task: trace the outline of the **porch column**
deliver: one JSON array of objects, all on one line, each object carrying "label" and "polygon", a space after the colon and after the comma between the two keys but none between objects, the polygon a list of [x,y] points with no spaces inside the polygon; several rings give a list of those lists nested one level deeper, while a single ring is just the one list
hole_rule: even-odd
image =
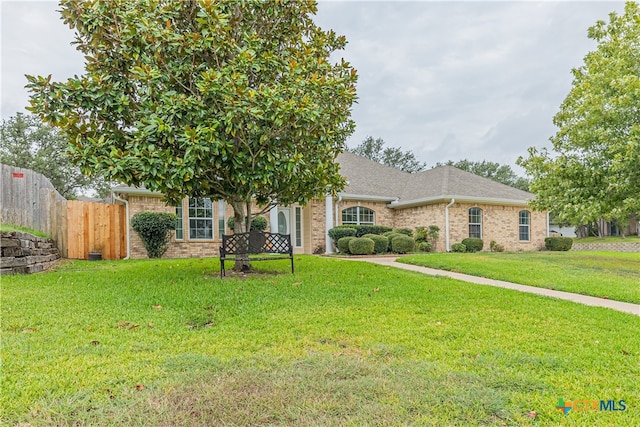
[{"label": "porch column", "polygon": [[274,205],[269,212],[270,232],[275,233],[279,232],[278,231],[278,209],[277,205]]},{"label": "porch column", "polygon": [[325,199],[325,253],[330,254],[334,253],[332,243],[330,238],[328,232],[333,226],[333,200],[331,195],[327,195]]}]

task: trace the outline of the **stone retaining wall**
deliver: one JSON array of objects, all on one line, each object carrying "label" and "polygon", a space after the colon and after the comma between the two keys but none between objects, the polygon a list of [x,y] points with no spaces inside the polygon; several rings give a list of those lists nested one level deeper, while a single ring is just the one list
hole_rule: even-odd
[{"label": "stone retaining wall", "polygon": [[21,273],[26,274],[40,272],[47,270],[60,258],[59,251],[55,246],[53,240],[44,238],[37,237],[27,233],[17,232],[8,232],[4,233],[0,233],[0,274],[17,274]]},{"label": "stone retaining wall", "polygon": [[576,243],[574,242],[572,246],[572,251],[604,251],[627,252],[640,252],[640,243],[626,243],[622,242],[614,243]]}]

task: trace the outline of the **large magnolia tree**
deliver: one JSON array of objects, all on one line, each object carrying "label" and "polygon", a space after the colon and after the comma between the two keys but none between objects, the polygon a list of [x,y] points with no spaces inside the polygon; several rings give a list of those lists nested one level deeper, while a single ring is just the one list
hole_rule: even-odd
[{"label": "large magnolia tree", "polygon": [[250,227],[252,199],[260,205],[301,203],[340,190],[345,184],[334,161],[355,127],[349,113],[356,96],[356,72],[347,61],[331,62],[330,55],[347,44],[344,37],[317,27],[312,19],[317,7],[315,1],[281,1],[141,0],[135,1],[97,0],[92,1],[62,0],[61,13],[65,23],[76,31],[75,45],[86,56],[85,74],[62,82],[52,82],[50,77],[28,76],[32,110],[50,124],[61,128],[69,135],[74,160],[87,172],[101,171],[114,180],[162,192],[168,202],[175,203],[186,195],[226,200],[233,208],[237,233]]},{"label": "large magnolia tree", "polygon": [[554,152],[530,148],[528,158],[518,160],[532,178],[530,189],[537,196],[532,203],[535,208],[552,210],[560,221],[576,225],[586,224],[602,218],[623,220],[640,210],[640,10],[636,2],[628,2],[623,15],[610,13],[609,22],[599,21],[588,30],[588,37],[598,42],[597,50],[586,54],[583,66],[573,70],[574,78],[572,88],[553,120],[559,131],[551,140]]}]

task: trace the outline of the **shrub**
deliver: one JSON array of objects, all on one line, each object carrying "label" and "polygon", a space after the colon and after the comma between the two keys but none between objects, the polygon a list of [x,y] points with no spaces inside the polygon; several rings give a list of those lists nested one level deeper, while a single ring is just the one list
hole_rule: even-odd
[{"label": "shrub", "polygon": [[392,231],[391,227],[375,225],[358,225],[356,229],[356,237],[363,237],[368,234],[381,235],[386,232]]},{"label": "shrub", "polygon": [[330,237],[336,245],[339,240],[344,237],[355,236],[356,234],[356,229],[354,228],[338,226],[333,228],[328,231]]},{"label": "shrub", "polygon": [[407,253],[413,251],[415,246],[415,242],[413,238],[409,236],[404,235],[400,235],[392,238],[392,251],[396,253],[402,254]]},{"label": "shrub", "polygon": [[375,234],[367,234],[362,237],[368,238],[374,241],[374,252],[378,254],[387,253],[389,245],[389,241],[387,237],[381,235]]},{"label": "shrub", "polygon": [[397,237],[400,236],[404,236],[404,235],[393,231],[391,232],[384,233],[384,236],[387,237],[388,241],[388,246],[387,251],[390,252],[392,251],[392,240]]},{"label": "shrub", "polygon": [[412,237],[413,235],[413,231],[409,228],[399,228],[399,229],[392,230],[397,233],[406,235],[407,236]]},{"label": "shrub", "polygon": [[456,243],[451,246],[451,251],[454,252],[462,253],[467,252],[467,247],[462,243]]},{"label": "shrub", "polygon": [[[255,216],[251,222],[250,231],[263,231],[267,229],[268,223],[265,217],[261,216]],[[230,217],[227,221],[227,225],[230,230],[234,231],[235,221],[235,217]]]},{"label": "shrub", "polygon": [[573,239],[568,237],[546,237],[545,240],[545,249],[552,251],[568,251],[572,248]]},{"label": "shrub", "polygon": [[466,247],[466,252],[478,252],[482,250],[483,246],[483,240],[479,238],[466,238],[462,240],[462,245],[463,243]]},{"label": "shrub", "polygon": [[431,243],[426,241],[423,241],[417,244],[417,249],[422,252],[429,252],[432,250],[432,246]]},{"label": "shrub", "polygon": [[375,244],[373,240],[369,238],[362,237],[360,238],[350,239],[348,244],[350,253],[356,255],[367,255],[373,253]]},{"label": "shrub", "polygon": [[338,240],[337,245],[339,252],[346,254],[350,254],[349,246],[349,242],[357,237],[353,236],[345,236],[347,237],[343,237]]},{"label": "shrub", "polygon": [[420,226],[415,228],[413,235],[415,241],[418,246],[422,243],[427,241],[428,240],[428,236],[427,235],[428,231],[426,227]]},{"label": "shrub", "polygon": [[145,211],[137,213],[132,217],[131,226],[139,235],[145,247],[149,258],[160,258],[166,251],[168,246],[171,230],[175,230],[177,217],[174,213],[170,213]]},{"label": "shrub", "polygon": [[490,250],[493,252],[503,252],[505,249],[503,245],[497,243],[497,242],[493,240],[491,241],[490,242]]}]

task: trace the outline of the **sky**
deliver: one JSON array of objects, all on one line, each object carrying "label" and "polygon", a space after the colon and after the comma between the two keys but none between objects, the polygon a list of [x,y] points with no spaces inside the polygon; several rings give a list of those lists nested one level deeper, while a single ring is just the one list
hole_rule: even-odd
[{"label": "sky", "polygon": [[[320,27],[346,36],[349,45],[333,57],[348,60],[358,70],[357,101],[352,112],[357,128],[346,144],[353,148],[369,136],[383,139],[386,145],[412,151],[418,159],[430,166],[450,160],[491,161],[509,165],[518,173],[524,174],[515,164],[517,157],[526,155],[528,146],[549,147],[549,138],[555,134],[553,118],[571,88],[573,68],[580,67],[586,54],[596,48],[596,43],[587,37],[587,29],[599,20],[608,21],[609,12],[623,13],[624,2],[534,1],[320,1],[315,19]],[[4,120],[24,110],[28,103],[25,74],[51,76],[57,82],[83,72],[83,56],[70,44],[75,34],[60,20],[57,3],[52,1],[20,1],[0,0],[1,115]]]}]

